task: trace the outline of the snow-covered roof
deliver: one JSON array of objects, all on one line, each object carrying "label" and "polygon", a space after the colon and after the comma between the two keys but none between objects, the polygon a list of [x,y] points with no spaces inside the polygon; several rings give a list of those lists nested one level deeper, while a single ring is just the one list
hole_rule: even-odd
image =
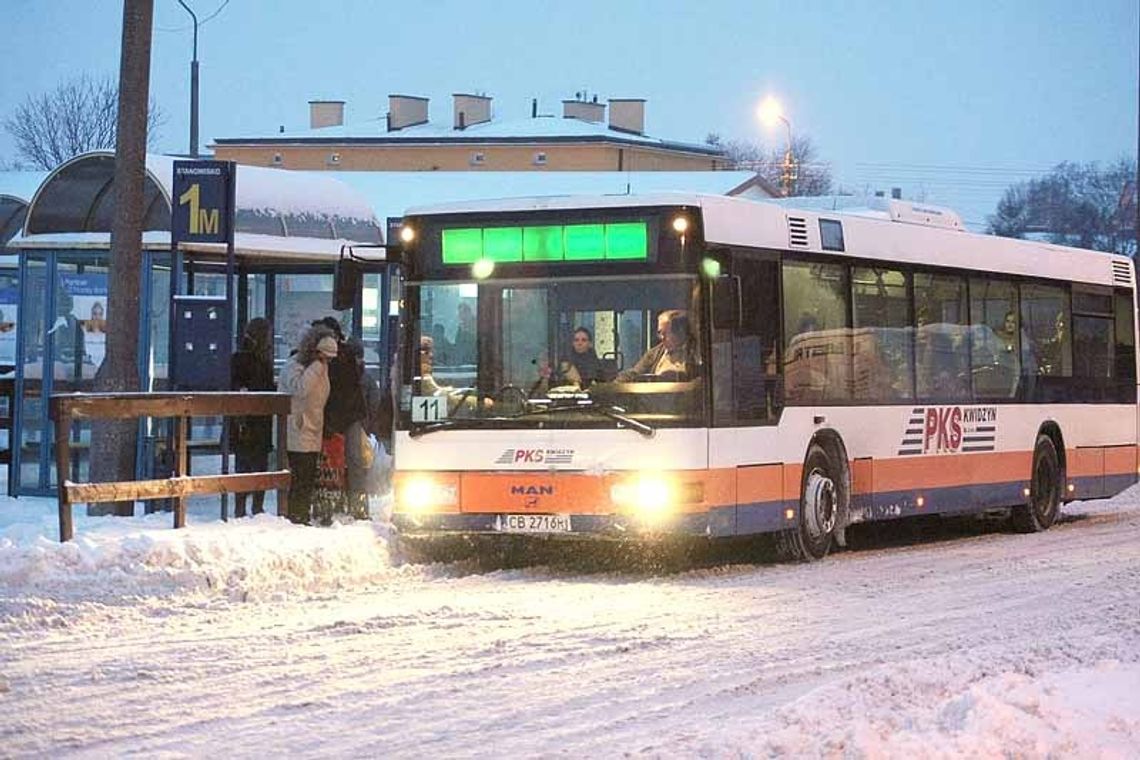
[{"label": "snow-covered roof", "polygon": [[[238,232],[235,236],[235,253],[239,258],[262,259],[289,259],[313,261],[337,260],[342,246],[357,242],[341,238],[337,239],[280,236]],[[33,249],[106,250],[110,244],[110,232],[87,232],[83,233],[59,233],[23,235],[12,241],[12,248],[27,250]],[[142,243],[147,250],[170,250],[170,231],[152,230],[143,232]],[[181,249],[225,256],[226,248],[221,244],[183,244]],[[1,266],[5,257],[0,257]]]},{"label": "snow-covered roof", "polygon": [[469,143],[492,142],[498,143],[561,142],[596,142],[600,140],[698,153],[713,156],[723,156],[723,150],[712,146],[668,140],[611,128],[605,123],[588,122],[577,118],[539,116],[525,119],[495,119],[470,125],[460,131],[450,122],[429,122],[388,132],[384,117],[357,123],[242,137],[216,138],[215,145],[305,143],[367,144],[388,143],[402,144],[419,143]]},{"label": "snow-covered roof", "polygon": [[[235,223],[236,231],[284,237],[350,238],[358,242],[380,242],[380,226],[367,200],[328,173],[297,173],[274,169],[239,165],[237,169]],[[112,214],[110,187],[114,172],[114,153],[109,151],[98,151],[79,156],[58,167],[43,180],[32,199],[23,231],[25,235],[90,232],[110,232]],[[147,155],[144,193],[144,230],[169,230],[174,157]]]},{"label": "snow-covered roof", "polygon": [[374,172],[344,171],[334,175],[366,197],[379,217],[402,216],[409,207],[481,200],[542,196],[621,195],[674,191],[768,199],[775,191],[756,174],[748,171],[620,172],[534,171],[512,172]]}]

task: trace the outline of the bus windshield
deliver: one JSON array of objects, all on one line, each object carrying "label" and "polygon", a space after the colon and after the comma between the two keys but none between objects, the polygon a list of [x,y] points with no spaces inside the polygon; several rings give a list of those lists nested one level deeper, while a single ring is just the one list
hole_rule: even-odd
[{"label": "bus windshield", "polygon": [[426,283],[408,286],[407,296],[414,333],[406,345],[412,360],[405,362],[400,407],[400,426],[414,433],[451,427],[557,428],[602,428],[627,427],[647,434],[656,428],[703,425],[706,415],[697,278],[686,275],[468,283]]}]

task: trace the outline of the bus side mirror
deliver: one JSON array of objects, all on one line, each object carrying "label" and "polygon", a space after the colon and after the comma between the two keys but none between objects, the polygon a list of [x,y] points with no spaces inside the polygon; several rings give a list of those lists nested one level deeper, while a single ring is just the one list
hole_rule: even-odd
[{"label": "bus side mirror", "polygon": [[353,308],[356,303],[357,294],[361,292],[362,278],[362,269],[360,263],[350,258],[347,258],[342,254],[334,267],[332,306],[333,310],[339,311]]},{"label": "bus side mirror", "polygon": [[734,329],[740,326],[741,312],[741,299],[739,278],[735,276],[721,276],[712,280],[712,324],[714,329]]}]

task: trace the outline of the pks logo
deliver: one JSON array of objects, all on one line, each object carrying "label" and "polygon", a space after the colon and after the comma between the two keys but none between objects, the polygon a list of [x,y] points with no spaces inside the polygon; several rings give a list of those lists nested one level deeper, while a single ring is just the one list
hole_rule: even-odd
[{"label": "pks logo", "polygon": [[962,416],[962,410],[960,406],[939,408],[931,407],[926,409],[923,439],[923,453],[956,451],[960,448],[963,436],[961,420]]},{"label": "pks logo", "polygon": [[997,408],[993,407],[932,406],[913,408],[898,452],[900,456],[928,454],[963,453],[995,450]]},{"label": "pks logo", "polygon": [[493,463],[501,465],[526,465],[543,464],[550,465],[571,464],[574,454],[574,450],[566,449],[554,449],[533,448],[529,449],[505,449]]}]

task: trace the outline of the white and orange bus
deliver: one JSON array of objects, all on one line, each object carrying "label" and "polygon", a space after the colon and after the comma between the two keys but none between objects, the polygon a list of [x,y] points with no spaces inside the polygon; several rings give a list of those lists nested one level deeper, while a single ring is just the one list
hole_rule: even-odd
[{"label": "white and orange bus", "polygon": [[[878,210],[824,211],[772,202],[672,193],[646,196],[564,197],[485,202],[413,210],[404,218],[404,282],[400,372],[394,380],[396,403],[394,524],[411,539],[512,535],[638,539],[682,534],[710,538],[777,533],[787,554],[800,559],[821,559],[855,522],[1011,508],[1014,526],[1026,532],[1050,528],[1065,501],[1112,496],[1138,480],[1135,277],[1127,257],[968,233],[951,211],[888,200]],[[583,327],[598,360],[577,374],[573,336]],[[665,314],[685,316],[667,351],[654,347],[673,327]]]}]

